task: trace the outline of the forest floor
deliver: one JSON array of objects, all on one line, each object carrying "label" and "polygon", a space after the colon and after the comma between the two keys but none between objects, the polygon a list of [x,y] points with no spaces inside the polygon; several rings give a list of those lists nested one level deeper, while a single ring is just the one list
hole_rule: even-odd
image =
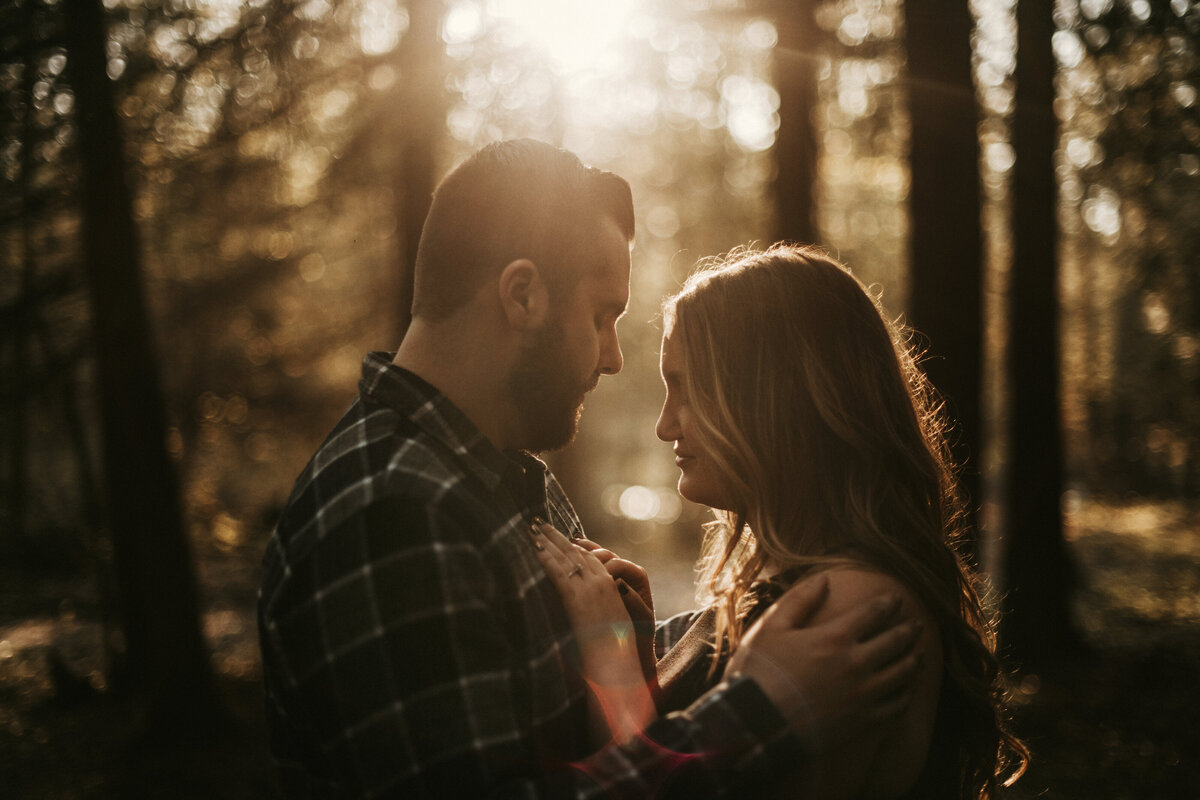
[{"label": "forest floor", "polygon": [[[211,800],[270,797],[253,606],[262,535],[245,540],[197,542],[196,554],[206,605],[205,624],[228,720],[219,731],[179,741],[146,735],[147,707],[113,699],[104,692],[99,603],[86,571],[63,570],[59,560],[22,552],[0,561],[0,793],[7,798],[191,798]],[[1067,800],[1196,800],[1200,791],[1200,512],[1179,504],[1087,503],[1071,510],[1067,534],[1082,578],[1075,615],[1089,647],[1088,655],[1062,660],[1037,672],[1018,674],[1017,730],[1030,744],[1036,760],[1014,796]]]}]

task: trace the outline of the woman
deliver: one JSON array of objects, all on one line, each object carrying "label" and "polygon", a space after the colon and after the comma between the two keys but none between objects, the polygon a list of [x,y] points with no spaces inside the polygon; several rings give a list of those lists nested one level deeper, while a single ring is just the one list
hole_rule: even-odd
[{"label": "woman", "polygon": [[[819,768],[805,778],[804,795],[825,798],[991,798],[1004,776],[1023,772],[1027,752],[1006,728],[993,625],[978,599],[977,579],[955,549],[961,534],[961,513],[937,405],[899,330],[887,322],[878,305],[846,268],[814,248],[777,245],[765,251],[741,250],[701,268],[665,306],[661,369],[668,390],[656,434],[674,446],[682,496],[715,509],[702,555],[702,612],[685,618],[691,628],[659,664],[661,712],[685,703],[717,681],[752,624],[786,587],[805,576],[823,573],[830,589],[820,615],[831,616],[882,592],[897,592],[906,613],[924,623],[924,658],[908,709],[893,722],[821,756]],[[605,704],[620,736],[646,716],[644,697],[632,689]],[[632,670],[628,654],[589,647],[584,641],[585,668],[610,681]],[[584,559],[592,579],[610,573],[643,591],[638,574],[607,552],[586,544],[596,557]],[[576,623],[611,612],[611,599],[572,610],[569,581],[549,567]],[[677,639],[678,618],[661,631],[667,640]]]}]

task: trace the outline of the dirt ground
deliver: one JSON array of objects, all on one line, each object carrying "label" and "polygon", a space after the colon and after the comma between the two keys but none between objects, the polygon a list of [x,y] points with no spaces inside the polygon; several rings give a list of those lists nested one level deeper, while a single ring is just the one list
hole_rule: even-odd
[{"label": "dirt ground", "polygon": [[[158,741],[144,734],[147,709],[131,702],[118,702],[104,692],[99,604],[86,570],[70,570],[30,557],[6,558],[0,568],[0,796],[8,798],[203,798],[210,800],[272,797],[266,754],[253,609],[262,533],[242,541],[197,543],[197,559],[206,600],[205,624],[229,721],[219,732],[185,741]],[[1035,764],[1012,796],[1053,800],[1196,800],[1200,793],[1200,512],[1179,504],[1125,503],[1075,503],[1069,518],[1069,539],[1085,582],[1077,602],[1077,621],[1091,648],[1091,654],[1018,676],[1017,729],[1034,750]]]},{"label": "dirt ground", "polygon": [[1083,583],[1076,605],[1076,617],[1092,652],[1087,656],[1058,664],[1039,674],[1020,675],[1017,729],[1035,752],[1032,769],[1020,783],[1023,795],[1066,800],[1198,800],[1200,794],[1200,587],[1200,509],[1179,504],[1074,502],[1068,517],[1068,537]]}]

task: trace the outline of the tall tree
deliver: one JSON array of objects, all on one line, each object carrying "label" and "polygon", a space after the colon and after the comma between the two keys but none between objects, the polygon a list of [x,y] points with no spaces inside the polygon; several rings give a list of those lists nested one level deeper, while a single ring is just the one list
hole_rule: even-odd
[{"label": "tall tree", "polygon": [[1027,660],[1053,653],[1078,642],[1069,615],[1073,570],[1064,540],[1060,501],[1063,483],[1059,329],[1057,187],[1054,159],[1058,133],[1054,106],[1055,59],[1052,48],[1054,25],[1051,5],[1026,1],[1017,3],[1018,36],[1013,144],[1016,154],[1013,179],[1013,260],[1011,271],[1007,370],[1011,402],[1006,504],[1005,568],[1008,614],[1005,620],[1005,636]]},{"label": "tall tree", "polygon": [[817,103],[817,62],[821,37],[815,18],[813,0],[768,0],[762,4],[775,21],[779,36],[775,51],[775,84],[780,96],[779,127],[775,148],[777,169],[774,187],[777,213],[775,238],[810,243],[819,241],[814,212],[818,146],[812,115]]},{"label": "tall tree", "polygon": [[211,717],[215,707],[210,663],[199,624],[197,593],[182,518],[177,477],[165,448],[165,416],[160,387],[158,358],[153,344],[141,276],[141,254],[127,178],[122,137],[106,67],[107,27],[101,0],[66,0],[69,68],[77,99],[81,182],[83,261],[91,299],[98,378],[106,513],[112,540],[124,644],[116,684],[149,693],[159,723],[190,725]]},{"label": "tall tree", "polygon": [[25,97],[22,138],[24,145],[22,149],[19,184],[21,203],[21,263],[19,269],[19,288],[17,299],[4,311],[11,328],[12,352],[10,394],[8,417],[9,481],[6,527],[10,533],[19,536],[26,534],[26,511],[28,487],[27,472],[27,419],[28,399],[25,394],[30,384],[29,344],[32,310],[32,292],[36,266],[33,242],[33,215],[28,213],[32,198],[33,146],[37,132],[33,95],[37,72],[34,55],[37,50],[31,47],[25,58],[22,92]]},{"label": "tall tree", "polygon": [[443,47],[439,37],[442,3],[435,0],[413,0],[409,3],[410,26],[400,49],[399,58],[401,69],[401,157],[394,197],[400,211],[400,263],[397,297],[399,317],[399,342],[411,321],[413,272],[419,240],[437,178],[437,146],[445,128],[446,101],[444,95]]},{"label": "tall tree", "polygon": [[978,464],[981,450],[982,252],[978,127],[971,59],[972,14],[966,2],[935,3],[917,1],[904,3],[911,126],[911,253],[909,321],[927,339],[928,349],[924,369],[947,402],[949,414],[958,425],[953,437],[954,454],[961,467],[961,484],[973,512],[981,500]]}]

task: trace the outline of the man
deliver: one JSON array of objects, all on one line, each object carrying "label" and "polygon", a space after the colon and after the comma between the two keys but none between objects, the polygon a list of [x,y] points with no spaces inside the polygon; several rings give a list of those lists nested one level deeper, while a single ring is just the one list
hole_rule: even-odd
[{"label": "man", "polygon": [[662,789],[682,795],[735,793],[792,769],[806,753],[801,743],[828,742],[895,710],[912,667],[909,630],[887,625],[887,601],[809,631],[795,628],[820,599],[819,587],[799,587],[742,647],[739,672],[684,711],[654,722],[643,738],[588,754],[586,713],[588,689],[572,665],[578,654],[560,598],[536,558],[528,524],[539,516],[574,538],[583,532],[565,493],[535,453],[559,447],[572,439],[585,394],[623,365],[615,327],[627,306],[633,219],[629,186],[616,175],[585,167],[570,153],[525,140],[490,145],[456,168],[437,189],[423,232],[416,263],[412,323],[396,355],[368,354],[358,397],[302,473],[266,552],[259,613],[273,759],[286,796],[521,797],[646,796]]}]

